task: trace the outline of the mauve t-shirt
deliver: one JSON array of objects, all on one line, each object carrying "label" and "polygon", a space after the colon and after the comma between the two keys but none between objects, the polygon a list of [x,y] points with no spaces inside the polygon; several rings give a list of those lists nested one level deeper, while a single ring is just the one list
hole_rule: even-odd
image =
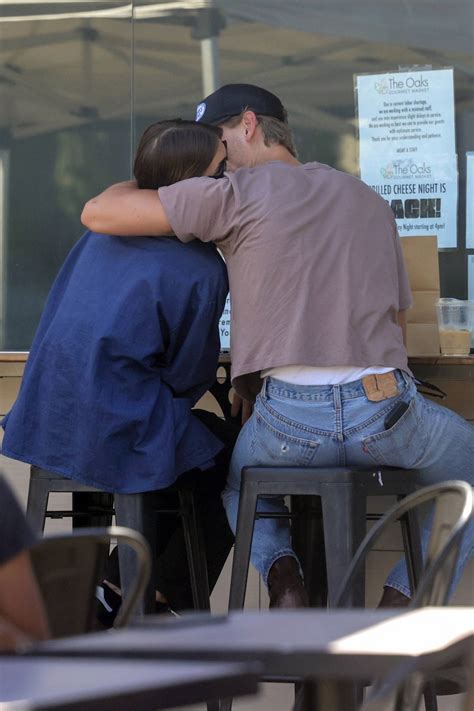
[{"label": "mauve t-shirt", "polygon": [[392,210],[385,201],[359,179],[319,163],[292,165],[279,161],[272,161],[251,169],[241,168],[221,179],[195,178],[159,189],[159,197],[176,236],[185,243],[195,238],[205,241],[214,241],[222,251],[228,267],[232,305],[231,344],[233,385],[242,396],[252,399],[258,390],[260,370],[295,364],[313,366],[384,366],[408,371],[406,351],[396,313],[411,306],[410,288]]}]

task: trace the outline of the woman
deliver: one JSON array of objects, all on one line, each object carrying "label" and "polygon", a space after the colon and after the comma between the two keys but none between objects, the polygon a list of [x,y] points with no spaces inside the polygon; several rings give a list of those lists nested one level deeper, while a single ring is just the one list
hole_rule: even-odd
[{"label": "woman", "polygon": [[[205,536],[214,551],[210,583],[215,582],[233,541],[220,500],[220,491],[226,479],[227,461],[213,468],[214,460],[222,449],[222,443],[190,410],[214,382],[219,351],[218,321],[224,306],[228,285],[225,266],[215,247],[195,241],[185,246],[173,237],[123,239],[86,232],[73,248],[52,286],[30,353],[17,401],[2,423],[5,430],[2,451],[5,455],[110,492],[133,493],[167,488],[192,469],[206,488]],[[139,188],[157,188],[187,178],[203,175],[219,177],[225,168],[226,152],[219,129],[180,120],[155,123],[142,134],[133,169]],[[190,594],[182,591],[175,574],[169,591],[165,580],[158,581],[161,591],[175,607],[189,606]]]}]

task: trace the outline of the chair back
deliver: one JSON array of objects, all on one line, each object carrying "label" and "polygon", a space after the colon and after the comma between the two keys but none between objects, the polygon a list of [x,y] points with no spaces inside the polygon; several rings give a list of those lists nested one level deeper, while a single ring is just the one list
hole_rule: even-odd
[{"label": "chair back", "polygon": [[465,664],[468,671],[468,686],[465,695],[464,702],[463,711],[472,711],[474,708],[474,640],[471,640],[470,648],[466,656]]},{"label": "chair back", "polygon": [[134,584],[122,604],[116,618],[114,627],[124,626],[131,618],[150,578],[151,566],[151,558],[148,544],[141,534],[134,530],[123,527],[109,527],[107,528],[84,528],[75,530],[68,534],[46,536],[31,548],[32,563],[45,605],[53,638],[82,634],[97,629],[97,610],[96,587],[102,583],[105,563],[111,543],[115,541],[130,547],[136,553],[137,569]]},{"label": "chair back", "polygon": [[[364,703],[360,706],[359,711],[418,711],[422,706],[422,690],[427,681],[420,669],[420,661],[416,657],[395,666],[387,676],[380,680],[369,689]],[[462,701],[455,706],[461,711],[472,711],[474,707],[474,675],[472,671],[474,667],[474,637],[467,641],[466,649],[460,658],[456,668],[462,667],[467,685]]]},{"label": "chair back", "polygon": [[[454,572],[464,531],[472,519],[473,511],[473,494],[471,486],[463,481],[448,481],[441,484],[426,487],[408,496],[389,510],[367,534],[356,553],[342,583],[334,605],[341,608],[348,596],[352,582],[360,569],[368,553],[389,525],[407,515],[420,506],[434,503],[430,536],[427,548],[423,556],[423,570],[414,595],[408,607],[415,608],[429,605],[434,606],[444,605],[447,601],[450,586]],[[422,675],[416,669],[416,659],[394,669],[387,677],[375,681],[365,702],[360,711],[416,711],[420,706],[425,682]]]},{"label": "chair back", "polygon": [[463,481],[448,481],[443,483],[426,487],[408,496],[394,506],[376,523],[363,540],[352,560],[333,603],[333,607],[343,607],[349,594],[351,585],[362,566],[368,553],[377,541],[390,525],[420,506],[430,503],[434,504],[433,522],[427,549],[424,553],[423,570],[417,589],[410,603],[410,607],[414,608],[430,605],[442,605],[447,602],[448,594],[458,556],[463,534],[473,515],[473,495],[471,486]]},{"label": "chair back", "polygon": [[[396,666],[389,675],[369,689],[367,696],[359,711],[418,711],[422,703],[423,678],[418,669],[418,661],[416,658]],[[408,678],[411,683],[407,683]]]}]

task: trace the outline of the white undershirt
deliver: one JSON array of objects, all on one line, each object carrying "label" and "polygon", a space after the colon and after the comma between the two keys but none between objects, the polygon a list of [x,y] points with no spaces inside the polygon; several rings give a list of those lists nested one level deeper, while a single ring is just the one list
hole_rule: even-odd
[{"label": "white undershirt", "polygon": [[375,366],[366,368],[350,366],[315,367],[303,365],[291,365],[268,369],[261,371],[261,378],[269,376],[278,380],[297,385],[337,385],[351,382],[362,379],[368,375],[375,374],[382,374],[395,370],[392,368]]}]

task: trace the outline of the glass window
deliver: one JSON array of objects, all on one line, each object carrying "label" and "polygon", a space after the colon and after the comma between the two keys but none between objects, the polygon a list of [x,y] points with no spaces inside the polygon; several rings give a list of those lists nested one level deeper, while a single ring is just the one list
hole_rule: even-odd
[{"label": "glass window", "polygon": [[440,252],[442,295],[467,298],[467,263],[474,250],[465,247],[466,181],[466,151],[474,151],[473,38],[473,6],[471,0],[332,0],[241,0],[162,2],[142,0],[132,3],[79,1],[20,2],[4,0],[1,11],[0,180],[0,263],[2,271],[1,350],[28,349],[52,279],[72,244],[81,235],[80,211],[84,201],[110,183],[129,177],[133,150],[144,126],[160,118],[194,117],[195,103],[223,83],[249,82],[261,85],[279,94],[287,108],[302,161],[317,160],[358,175],[358,150],[353,81],[356,74],[391,72],[405,66],[454,67],[457,151],[459,172],[458,247]]},{"label": "glass window", "polygon": [[110,182],[128,178],[130,165],[132,8],[119,2],[32,3],[26,4],[6,1],[2,6],[0,51],[1,55],[0,94],[0,149],[4,198],[0,215],[0,256],[2,273],[1,350],[28,350],[50,286],[68,251],[81,234],[80,209],[85,200]]}]

